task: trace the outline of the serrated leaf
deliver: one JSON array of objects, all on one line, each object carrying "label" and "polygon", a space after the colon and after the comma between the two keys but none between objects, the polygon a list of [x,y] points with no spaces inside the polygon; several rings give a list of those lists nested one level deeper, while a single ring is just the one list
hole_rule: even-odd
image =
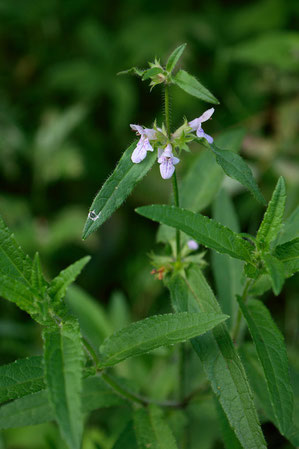
[{"label": "serrated leaf", "polygon": [[156,158],[155,152],[148,152],[147,156],[140,164],[134,164],[131,160],[131,155],[136,146],[136,142],[134,142],[124,153],[121,158],[113,173],[107,180],[95,198],[90,208],[90,212],[93,212],[98,218],[94,221],[88,217],[84,227],[82,239],[85,239],[108,219],[112,214],[124,201],[131,192],[136,184],[138,182],[145,176],[155,162]]},{"label": "serrated leaf", "polygon": [[271,278],[272,288],[275,295],[279,295],[283,286],[285,279],[285,275],[284,266],[282,262],[274,256],[270,254],[264,254],[263,253],[262,258],[265,264],[266,269]]},{"label": "serrated leaf", "polygon": [[285,208],[286,198],[286,191],[284,179],[281,176],[278,181],[270,201],[267,208],[262,222],[257,233],[256,240],[258,246],[268,249],[270,244],[277,236],[279,232],[281,227]]},{"label": "serrated leaf", "polygon": [[174,227],[184,232],[198,242],[207,247],[215,250],[221,253],[227,254],[238,259],[250,261],[252,248],[250,244],[244,240],[236,233],[224,226],[214,220],[200,214],[196,214],[190,211],[173,206],[163,205],[152,205],[137,208],[136,212],[155,221]]},{"label": "serrated leaf", "polygon": [[45,280],[42,273],[39,255],[40,254],[36,253],[33,262],[31,277],[31,285],[38,291],[43,292],[46,288],[48,284]]},{"label": "serrated leaf", "polygon": [[177,449],[177,445],[170,429],[164,419],[162,411],[156,405],[151,405],[146,409],[142,408],[136,411],[134,415],[134,425],[139,449]]},{"label": "serrated leaf", "polygon": [[249,167],[245,162],[240,155],[228,150],[223,150],[219,148],[213,143],[209,145],[215,155],[217,163],[221,166],[226,174],[230,177],[238,181],[250,191],[257,201],[264,205],[266,204],[266,202],[258,187],[258,186]]},{"label": "serrated leaf", "polygon": [[278,258],[283,263],[285,272],[287,277],[288,277],[295,273],[299,271],[299,237],[276,247],[274,252],[274,256]]},{"label": "serrated leaf", "polygon": [[193,76],[183,70],[179,70],[176,75],[171,79],[176,85],[189,94],[199,99],[209,103],[215,104],[219,104],[219,102],[213,94],[207,89]]},{"label": "serrated leaf", "polygon": [[292,213],[284,222],[282,226],[281,232],[278,238],[278,243],[281,244],[286,243],[286,242],[294,239],[295,238],[299,237],[299,206],[297,206],[297,207]]},{"label": "serrated leaf", "polygon": [[52,329],[45,328],[43,334],[45,348],[44,351],[45,373],[46,383],[49,393],[49,399],[54,411],[55,419],[60,429],[61,434],[71,449],[80,449],[83,427],[83,416],[81,408],[82,374],[82,350],[81,337],[78,323],[74,322],[70,323],[62,323],[56,328]]},{"label": "serrated leaf", "polygon": [[133,421],[129,421],[129,422],[125,428],[121,433],[117,439],[117,440],[113,446],[112,449],[138,449],[136,438],[133,425]]},{"label": "serrated leaf", "polygon": [[133,323],[108,337],[100,347],[100,352],[102,356],[100,363],[101,366],[111,366],[129,357],[143,354],[159,347],[175,344],[189,339],[206,332],[229,317],[219,313],[203,314],[183,312],[179,314],[169,314],[153,316],[137,322]]},{"label": "serrated leaf", "polygon": [[18,360],[10,364],[4,365],[0,367],[0,403],[15,399],[41,390],[45,388],[44,379],[43,361],[41,357],[37,356]]},{"label": "serrated leaf", "polygon": [[[49,394],[47,390],[38,392],[22,397],[0,407],[0,429],[14,428],[44,423],[55,419],[54,411],[49,400]],[[116,406],[123,406],[127,403],[112,391],[97,375],[83,380],[83,390],[81,395],[82,409],[82,413],[87,413],[95,409]]]},{"label": "serrated leaf", "polygon": [[231,427],[227,418],[219,402],[215,396],[215,403],[218,417],[220,425],[221,432],[225,448],[228,449],[242,449],[242,447],[234,432]]},{"label": "serrated leaf", "polygon": [[247,305],[239,299],[239,305],[246,320],[252,337],[255,344],[260,361],[263,367],[271,402],[272,408],[280,431],[283,435],[287,434],[292,419],[293,409],[293,393],[290,381],[288,361],[283,337],[273,320],[267,308],[259,300],[251,300]]},{"label": "serrated leaf", "polygon": [[51,298],[51,303],[53,307],[57,306],[65,295],[68,287],[71,283],[73,283],[78,276],[81,272],[84,267],[89,261],[91,257],[89,256],[85,256],[69,266],[65,269],[60,272],[59,275],[52,280],[48,289],[48,293]]},{"label": "serrated leaf", "polygon": [[108,335],[112,333],[113,328],[103,307],[93,298],[81,288],[74,284],[69,287],[66,296],[66,303],[77,318],[78,318],[82,334],[85,336],[94,349],[97,349],[99,346]]},{"label": "serrated leaf", "polygon": [[[253,401],[252,394],[243,366],[228,332],[226,325],[222,323],[212,331],[191,341],[194,349],[200,358],[214,393],[217,397],[226,415],[231,427],[238,438],[244,449],[266,449],[266,445],[261,431]],[[182,311],[182,307],[188,307],[188,310],[208,313],[213,312],[220,313],[220,307],[212,291],[200,270],[197,266],[191,266],[184,277],[178,275],[173,277],[168,284],[172,298],[173,305],[177,311]],[[185,288],[180,288],[179,299],[176,290],[178,277],[185,284]]]},{"label": "serrated leaf", "polygon": [[[243,264],[240,260],[232,258],[224,254],[220,254],[214,251],[212,253],[212,266],[214,278],[216,282],[217,296],[224,314],[229,314],[230,318],[227,322],[228,327],[232,328],[236,319],[237,309],[236,295],[241,294],[242,286],[242,278]],[[232,202],[229,196],[225,190],[221,190],[216,197],[213,204],[213,218],[218,222],[226,226],[227,226],[235,232],[239,232],[239,228],[238,219]]]},{"label": "serrated leaf", "polygon": [[166,70],[170,73],[173,71],[177,63],[181,57],[184,51],[187,44],[185,43],[176,48],[171,54],[168,59],[166,65]]}]

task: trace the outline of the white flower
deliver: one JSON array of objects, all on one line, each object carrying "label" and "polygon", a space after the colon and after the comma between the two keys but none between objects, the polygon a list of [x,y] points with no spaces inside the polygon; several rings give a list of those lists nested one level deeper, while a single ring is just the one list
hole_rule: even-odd
[{"label": "white flower", "polygon": [[210,144],[213,143],[213,138],[209,135],[204,132],[201,126],[202,122],[204,122],[208,120],[212,116],[214,112],[214,108],[211,108],[206,111],[199,117],[189,122],[189,126],[191,127],[193,131],[196,131],[197,136],[200,138],[205,138]]},{"label": "white flower", "polygon": [[160,165],[160,172],[163,179],[170,179],[173,174],[175,170],[175,165],[179,163],[180,159],[176,158],[178,157],[173,156],[171,143],[170,145],[169,143],[164,150],[159,148],[158,151],[158,162]]},{"label": "white flower", "polygon": [[189,249],[193,250],[197,250],[199,247],[198,243],[194,240],[192,240],[192,239],[188,241],[187,244],[189,248]]},{"label": "white flower", "polygon": [[156,138],[156,131],[153,129],[143,128],[143,127],[139,125],[131,124],[130,126],[132,130],[136,131],[136,134],[140,136],[139,142],[138,143],[131,156],[131,159],[133,163],[139,163],[143,160],[144,160],[147,154],[147,151],[154,151],[153,148],[150,143],[150,140],[155,140]]}]

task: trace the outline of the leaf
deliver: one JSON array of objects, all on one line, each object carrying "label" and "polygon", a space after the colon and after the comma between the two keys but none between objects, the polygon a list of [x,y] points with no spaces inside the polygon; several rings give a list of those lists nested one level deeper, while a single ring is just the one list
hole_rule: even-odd
[{"label": "leaf", "polygon": [[160,67],[153,67],[145,71],[142,77],[143,82],[144,81],[154,76],[160,74],[158,73],[163,73],[163,69]]},{"label": "leaf", "polygon": [[71,449],[80,449],[83,427],[83,417],[81,407],[81,397],[82,385],[81,381],[82,373],[82,347],[79,326],[75,321],[72,323],[62,323],[55,329],[45,328],[43,334],[45,348],[44,353],[46,383],[49,391],[49,399],[54,411],[55,419],[60,429],[61,434]]},{"label": "leaf", "polygon": [[185,43],[176,48],[171,54],[168,59],[166,65],[166,70],[170,73],[173,71],[177,63],[181,57],[184,51],[187,44]]},{"label": "leaf", "polygon": [[258,187],[258,186],[249,167],[242,158],[242,157],[232,151],[219,149],[213,142],[210,147],[215,155],[217,163],[221,166],[225,173],[230,177],[238,181],[250,191],[257,201],[264,205],[266,204],[266,202]]},{"label": "leaf", "polygon": [[136,184],[138,182],[146,175],[156,160],[156,152],[148,152],[147,157],[140,164],[134,164],[131,160],[131,155],[136,146],[136,142],[134,142],[124,153],[114,171],[104,184],[100,191],[96,196],[90,208],[90,213],[93,212],[98,218],[94,221],[88,216],[83,232],[82,238],[85,239],[108,219],[112,214],[124,201],[131,192]]},{"label": "leaf", "polygon": [[[14,428],[44,423],[55,419],[54,411],[50,403],[48,391],[45,390],[22,397],[0,407],[0,429]],[[123,406],[127,403],[112,391],[103,381],[100,377],[94,376],[83,380],[83,390],[81,396],[82,408],[82,412],[86,413],[99,408],[104,408],[114,406]]]},{"label": "leaf", "polygon": [[40,292],[44,292],[47,286],[48,285],[43,276],[41,268],[40,260],[38,252],[35,255],[33,262],[31,277],[31,284],[36,290]]},{"label": "leaf", "polygon": [[139,69],[136,67],[132,67],[132,68],[122,71],[118,72],[117,75],[124,75],[129,74],[136,75],[142,77],[143,73],[144,75],[145,70]]},{"label": "leaf", "polygon": [[[242,286],[242,279],[243,263],[226,255],[212,251],[212,262],[213,274],[215,279],[217,291],[217,295],[221,308],[225,314],[229,315],[230,319],[226,322],[230,329],[234,324],[236,318],[237,308],[236,295],[241,294]],[[221,190],[218,195],[217,195],[213,204],[213,218],[223,225],[227,226],[235,232],[239,231],[238,219],[233,204],[225,190]]]},{"label": "leaf", "polygon": [[18,360],[10,364],[4,365],[0,367],[0,403],[15,399],[36,392],[45,388],[44,381],[44,374],[42,357],[37,356]]},{"label": "leaf", "polygon": [[112,449],[138,449],[136,438],[133,425],[133,421],[129,421],[129,422],[123,431],[122,431],[117,440],[113,446]]},{"label": "leaf", "polygon": [[69,287],[66,296],[66,303],[77,318],[78,318],[81,330],[83,334],[92,345],[97,350],[99,346],[108,335],[112,333],[112,326],[103,307],[92,297],[81,288],[74,284]]},{"label": "leaf", "polygon": [[183,70],[179,70],[176,75],[171,79],[176,85],[189,94],[197,98],[206,102],[215,104],[219,104],[219,102],[213,94],[207,89],[193,76]]},{"label": "leaf", "polygon": [[280,230],[282,223],[285,208],[286,196],[286,192],[285,183],[283,177],[280,177],[278,181],[274,191],[271,199],[269,203],[262,222],[257,233],[256,240],[257,244],[259,247],[268,249],[270,244],[277,236]]},{"label": "leaf", "polygon": [[134,425],[139,449],[178,449],[175,440],[171,431],[164,419],[162,411],[156,405],[150,405],[147,409],[141,408],[134,413]]},{"label": "leaf", "polygon": [[239,305],[246,320],[252,337],[256,347],[259,358],[263,368],[270,396],[271,404],[280,431],[283,435],[287,434],[288,429],[292,420],[293,408],[293,391],[290,383],[290,379],[287,355],[283,337],[273,320],[267,308],[259,300],[252,300],[246,305],[243,301],[239,299]]},{"label": "leaf", "polygon": [[65,269],[60,272],[59,275],[52,280],[48,289],[48,293],[52,299],[51,303],[54,307],[58,305],[63,297],[64,297],[67,289],[70,284],[74,282],[84,267],[90,260],[90,256],[85,256],[69,266]]},{"label": "leaf", "polygon": [[[265,449],[266,445],[260,427],[251,392],[244,369],[228,332],[226,325],[222,323],[212,331],[191,341],[194,349],[200,358],[214,393],[217,397],[232,428],[244,449]],[[183,307],[188,307],[188,310],[207,313],[220,313],[220,307],[213,293],[200,270],[197,266],[191,266],[184,277],[177,275],[172,278],[167,285],[170,290],[173,305],[177,311],[181,312]],[[179,302],[176,292],[178,278],[185,284],[185,288],[180,288]],[[185,296],[184,300],[181,295]]]},{"label": "leaf", "polygon": [[217,413],[219,420],[221,432],[225,448],[228,449],[242,449],[242,447],[234,432],[231,427],[223,410],[217,398],[215,398],[215,402]]},{"label": "leaf", "polygon": [[137,322],[133,323],[108,337],[100,347],[100,352],[102,356],[100,363],[101,366],[111,366],[129,357],[143,354],[161,346],[166,346],[188,340],[209,330],[227,318],[227,316],[220,313],[203,314],[183,312],[179,314],[168,314],[153,316]]},{"label": "leaf", "polygon": [[283,263],[286,276],[290,276],[299,270],[299,237],[276,247],[273,255]]},{"label": "leaf", "polygon": [[282,244],[294,239],[294,238],[299,237],[299,206],[297,206],[297,207],[292,213],[285,221],[282,226],[281,232],[278,238],[278,244]]},{"label": "leaf", "polygon": [[285,279],[284,265],[281,261],[272,255],[270,254],[264,254],[263,253],[262,258],[265,264],[266,269],[271,278],[272,288],[275,295],[279,295],[283,286]]},{"label": "leaf", "polygon": [[250,244],[244,240],[236,233],[224,226],[214,220],[200,214],[196,214],[190,211],[173,206],[161,205],[153,205],[136,208],[136,212],[155,221],[174,227],[184,232],[198,242],[207,247],[239,259],[250,261],[252,248]]}]

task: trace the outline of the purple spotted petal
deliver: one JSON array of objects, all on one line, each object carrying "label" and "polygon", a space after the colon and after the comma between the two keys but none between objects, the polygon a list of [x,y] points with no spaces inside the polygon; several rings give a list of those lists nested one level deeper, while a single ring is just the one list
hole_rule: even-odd
[{"label": "purple spotted petal", "polygon": [[165,157],[160,165],[160,169],[161,177],[164,179],[170,179],[173,174],[175,170],[175,168],[172,162],[172,160],[171,158],[167,158]]},{"label": "purple spotted petal", "polygon": [[145,138],[143,141],[143,144],[146,150],[146,151],[150,151],[153,152],[154,150],[148,139],[149,138]]},{"label": "purple spotted petal", "polygon": [[131,159],[133,163],[139,163],[143,160],[145,159],[147,152],[146,148],[144,144],[144,139],[141,138],[138,143],[131,156]]}]

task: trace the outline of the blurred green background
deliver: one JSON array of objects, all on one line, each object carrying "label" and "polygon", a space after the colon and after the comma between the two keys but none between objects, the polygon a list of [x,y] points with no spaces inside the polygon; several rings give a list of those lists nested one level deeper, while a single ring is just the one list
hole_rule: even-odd
[{"label": "blurred green background", "polygon": [[[38,249],[46,276],[53,277],[63,268],[88,252],[93,258],[77,282],[101,304],[109,303],[119,325],[155,312],[169,310],[168,298],[160,283],[151,276],[147,253],[153,248],[157,226],[135,214],[133,209],[139,205],[167,202],[172,184],[161,179],[157,164],[120,209],[99,231],[85,242],[81,241],[81,234],[89,207],[96,193],[113,169],[115,164],[134,137],[129,127],[130,122],[150,126],[156,117],[161,121],[162,94],[159,86],[150,92],[147,84],[134,77],[120,77],[115,74],[134,65],[142,68],[157,55],[163,63],[175,47],[185,41],[188,45],[180,64],[200,79],[221,101],[206,131],[214,137],[223,130],[241,127],[246,130],[241,153],[252,165],[263,193],[268,200],[280,173],[286,178],[288,191],[287,216],[293,211],[298,203],[299,182],[298,133],[299,101],[299,2],[295,0],[230,1],[210,0],[200,2],[188,0],[143,1],[47,0],[1,0],[0,5],[0,99],[0,213],[26,252],[33,255]],[[3,364],[41,351],[40,330],[12,304],[0,301],[0,359]],[[291,348],[298,338],[298,276],[288,280],[281,296],[275,299],[269,293],[266,299]],[[229,184],[243,231],[254,233],[263,214],[262,208],[237,185]],[[174,128],[180,125],[183,115],[193,120],[208,107],[174,87],[172,91],[172,124]],[[192,159],[192,154],[186,154],[177,169],[179,181]],[[116,291],[121,291],[122,300],[109,301]],[[26,438],[22,436],[23,443],[11,443],[11,447],[26,447]],[[193,155],[201,150],[194,144]]]}]

